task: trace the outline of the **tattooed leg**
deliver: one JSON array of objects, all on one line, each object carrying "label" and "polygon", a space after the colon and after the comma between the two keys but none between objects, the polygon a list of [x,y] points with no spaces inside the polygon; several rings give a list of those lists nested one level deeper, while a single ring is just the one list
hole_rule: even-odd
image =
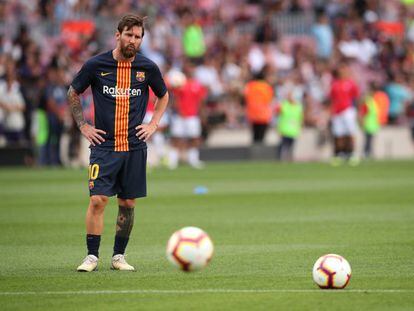
[{"label": "tattooed leg", "polygon": [[119,210],[117,220],[116,231],[116,235],[119,236],[123,237],[128,238],[131,232],[133,226],[134,218],[134,208],[129,208],[121,206],[119,206]]},{"label": "tattooed leg", "polygon": [[128,243],[130,234],[133,226],[134,220],[134,207],[129,207],[119,206],[119,210],[117,219],[116,230],[115,240],[114,247],[114,251],[113,255],[124,254],[126,247]]}]

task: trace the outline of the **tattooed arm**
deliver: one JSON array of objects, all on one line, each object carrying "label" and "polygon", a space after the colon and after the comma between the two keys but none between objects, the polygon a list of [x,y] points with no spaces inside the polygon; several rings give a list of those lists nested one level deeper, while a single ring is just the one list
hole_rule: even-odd
[{"label": "tattooed arm", "polygon": [[94,146],[96,144],[100,144],[106,140],[99,134],[106,134],[106,132],[102,130],[96,128],[90,125],[85,121],[79,95],[71,85],[67,93],[68,101],[69,105],[74,119],[77,125],[83,136]]},{"label": "tattooed arm", "polygon": [[70,87],[67,94],[70,107],[73,117],[79,129],[81,129],[82,126],[86,124],[86,122],[83,115],[83,112],[80,100],[80,96],[76,92],[72,86],[70,86]]}]

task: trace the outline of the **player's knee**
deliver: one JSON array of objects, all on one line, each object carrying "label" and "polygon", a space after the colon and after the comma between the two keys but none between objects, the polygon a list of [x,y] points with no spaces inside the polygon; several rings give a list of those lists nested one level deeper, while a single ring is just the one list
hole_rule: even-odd
[{"label": "player's knee", "polygon": [[94,212],[103,212],[104,209],[109,199],[107,198],[109,197],[96,195],[97,196],[91,196],[90,199],[90,206]]},{"label": "player's knee", "polygon": [[118,201],[119,205],[125,207],[130,208],[134,208],[135,206],[135,199],[118,199]]}]

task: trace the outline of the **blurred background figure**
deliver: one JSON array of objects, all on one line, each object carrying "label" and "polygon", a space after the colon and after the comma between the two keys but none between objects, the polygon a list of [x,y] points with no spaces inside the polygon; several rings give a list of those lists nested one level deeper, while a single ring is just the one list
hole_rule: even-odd
[{"label": "blurred background figure", "polygon": [[61,165],[61,138],[64,130],[65,122],[68,118],[70,116],[67,103],[67,96],[66,96],[68,88],[66,83],[63,69],[55,67],[49,67],[48,80],[49,82],[46,88],[46,105],[49,128],[49,133],[47,145],[47,156],[48,154],[47,164],[54,166]]},{"label": "blurred background figure", "polygon": [[333,75],[334,79],[332,82],[330,94],[331,106],[331,112],[332,132],[334,140],[334,157],[331,162],[335,166],[340,164],[345,160],[350,162],[350,164],[357,164],[358,160],[354,154],[354,136],[358,128],[357,123],[356,105],[359,97],[359,90],[355,82],[350,76],[348,64],[344,62],[339,64]]},{"label": "blurred background figure", "polygon": [[199,23],[196,21],[196,17],[193,10],[189,7],[183,10],[182,15],[183,29],[182,40],[184,51],[184,55],[189,58],[192,62],[197,63],[201,62],[205,54],[206,50],[205,42],[204,37],[203,30]]},{"label": "blurred background figure", "polygon": [[194,65],[188,61],[184,66],[184,74],[186,78],[182,85],[172,86],[173,101],[172,106],[171,126],[170,130],[171,138],[171,149],[169,153],[169,160],[168,164],[171,169],[177,168],[180,160],[185,160],[191,166],[198,169],[203,168],[204,164],[200,160],[199,148],[201,143],[201,134],[202,132],[200,114],[207,95],[207,91],[205,87],[193,77],[194,71]]},{"label": "blurred background figure", "polygon": [[47,100],[46,91],[47,79],[39,80],[38,88],[39,86],[39,96],[37,106],[35,110],[35,115],[33,119],[32,128],[32,134],[34,142],[35,149],[34,153],[36,154],[37,160],[37,165],[44,166],[48,165],[49,160],[48,149],[49,129],[49,125],[47,111]]},{"label": "blurred background figure", "polygon": [[[168,111],[166,111],[161,119],[156,132],[154,133],[149,141],[147,141],[148,151],[148,160],[147,162],[150,168],[158,167],[162,164],[168,164],[168,144],[166,139],[165,134],[169,126],[169,122]],[[154,110],[156,97],[150,88],[150,94],[148,103],[147,110],[143,123],[149,123],[152,118]],[[176,87],[183,84],[185,80],[184,75],[182,81],[174,81]]]},{"label": "blurred background figure", "polygon": [[380,113],[379,106],[376,100],[374,94],[378,90],[373,82],[369,87],[366,95],[362,103],[360,110],[361,122],[364,133],[364,148],[363,146],[364,157],[367,159],[371,158],[372,152],[373,138],[378,132],[380,128]]},{"label": "blurred background figure", "polygon": [[407,109],[407,116],[410,128],[411,140],[414,146],[414,99],[410,104]]},{"label": "blurred background figure", "polygon": [[375,81],[374,80],[371,84],[371,88],[373,91],[372,95],[375,103],[376,105],[378,116],[378,121],[380,126],[385,126],[388,122],[388,116],[390,104],[390,101],[388,96],[379,82]]},{"label": "blurred background figure", "polygon": [[0,123],[3,123],[0,126],[3,137],[0,137],[0,144],[4,145],[6,140],[7,145],[18,145],[22,143],[24,138],[25,120],[24,116],[25,106],[25,102],[22,95],[19,82],[16,79],[16,75],[14,65],[12,64],[7,67],[4,79],[0,80]]},{"label": "blurred background figure", "polygon": [[272,118],[272,103],[274,94],[272,86],[265,80],[266,74],[266,68],[264,68],[256,74],[253,74],[252,80],[246,84],[244,91],[244,95],[246,107],[246,116],[251,129],[253,144],[262,144],[267,130]]},{"label": "blurred background figure", "polygon": [[385,88],[386,92],[389,97],[390,103],[388,117],[388,124],[392,125],[396,125],[400,124],[403,120],[405,109],[408,103],[412,96],[411,92],[409,90],[406,86],[404,82],[403,75],[399,73],[395,75],[393,74],[389,74],[389,79],[387,84]]},{"label": "blurred background figure", "polygon": [[312,28],[312,34],[315,40],[316,46],[316,56],[321,59],[325,60],[329,60],[332,55],[334,46],[334,34],[328,18],[326,14],[325,14],[323,10],[318,10],[316,14],[316,22]]},{"label": "blurred background figure", "polygon": [[280,141],[277,147],[277,160],[289,161],[293,161],[293,151],[294,145],[296,140],[300,134],[302,128],[304,116],[303,105],[293,97],[293,93],[291,90],[287,95],[286,99],[281,102],[276,111],[278,116],[277,121],[277,126],[278,132],[280,136]]},{"label": "blurred background figure", "polygon": [[[328,160],[328,146],[330,142],[329,121],[332,108],[339,99],[331,97],[331,92],[333,76],[342,62],[346,60],[351,78],[362,94],[366,94],[370,84],[375,81],[381,89],[372,94],[377,105],[381,128],[373,155],[381,157],[393,156],[403,149],[401,139],[384,142],[390,130],[393,136],[402,134],[409,126],[408,108],[413,99],[414,79],[414,4],[399,0],[381,1],[353,0],[341,1],[256,1],[240,0],[218,1],[86,1],[72,0],[36,1],[0,1],[0,80],[6,81],[6,72],[12,71],[24,102],[23,115],[24,119],[18,145],[22,151],[38,158],[26,163],[78,166],[89,150],[71,124],[71,120],[58,111],[65,106],[64,102],[58,104],[59,92],[63,93],[66,82],[59,82],[59,71],[63,72],[63,81],[75,74],[86,59],[112,46],[113,25],[126,12],[138,12],[147,18],[141,52],[157,64],[166,75],[174,67],[182,71],[186,63],[192,63],[194,73],[192,80],[202,85],[206,93],[199,116],[201,120],[201,137],[196,145],[213,146],[217,141],[223,146],[236,144],[232,137],[247,132],[252,136],[251,140],[259,145],[258,152],[276,142],[277,136],[267,131],[272,119],[272,108],[258,101],[283,102],[286,89],[292,89],[294,99],[302,104],[304,109],[303,140],[297,141],[301,149],[303,143],[309,152],[300,159]],[[5,110],[0,108],[0,151],[8,152],[5,130]],[[159,137],[151,143],[166,146],[158,150],[168,150],[168,140]],[[248,136],[240,147],[252,149]],[[339,150],[347,138],[335,137],[336,145],[341,142]],[[362,150],[364,146],[354,146],[356,151]],[[356,136],[365,135],[359,129]],[[59,139],[59,151],[56,146]]]}]

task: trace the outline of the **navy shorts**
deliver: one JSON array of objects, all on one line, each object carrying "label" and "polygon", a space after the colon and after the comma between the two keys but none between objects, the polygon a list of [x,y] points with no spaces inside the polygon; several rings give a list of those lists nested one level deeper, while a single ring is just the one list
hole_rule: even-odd
[{"label": "navy shorts", "polygon": [[89,184],[90,196],[95,195],[101,195],[110,196],[117,195],[118,198],[125,199],[132,199],[146,196],[146,170],[147,150],[143,149],[124,152],[109,151],[95,148],[91,148],[89,171]]}]

